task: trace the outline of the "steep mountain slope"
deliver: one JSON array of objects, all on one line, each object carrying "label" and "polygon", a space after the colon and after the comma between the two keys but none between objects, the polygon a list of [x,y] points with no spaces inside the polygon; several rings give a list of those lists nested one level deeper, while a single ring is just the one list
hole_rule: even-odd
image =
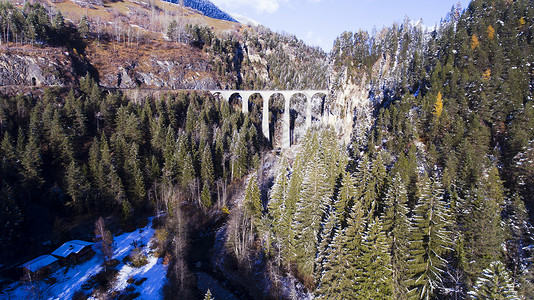
[{"label": "steep mountain slope", "polygon": [[182,3],[186,6],[196,10],[211,18],[228,21],[233,22],[238,22],[231,16],[225,12],[220,9],[209,0],[168,0],[169,2],[174,3]]},{"label": "steep mountain slope", "polygon": [[[332,145],[318,146],[318,140],[328,140],[310,133],[293,163],[282,166],[271,191],[268,212],[273,224],[267,232],[260,235],[274,238],[272,265],[282,273],[288,270],[321,299],[375,299],[460,299],[475,295],[493,299],[504,297],[529,299],[533,297],[532,226],[534,199],[531,186],[534,170],[532,162],[534,96],[532,35],[534,7],[532,1],[474,1],[465,10],[456,6],[437,28],[429,31],[409,20],[372,34],[365,32],[345,32],[336,41],[330,57],[332,70],[330,82],[334,95],[326,105],[339,116],[355,120],[349,148],[328,150]],[[340,159],[338,164],[325,163],[320,160],[334,157]],[[342,170],[324,167],[342,164],[347,160]],[[338,178],[337,185],[328,185],[330,177]]]}]

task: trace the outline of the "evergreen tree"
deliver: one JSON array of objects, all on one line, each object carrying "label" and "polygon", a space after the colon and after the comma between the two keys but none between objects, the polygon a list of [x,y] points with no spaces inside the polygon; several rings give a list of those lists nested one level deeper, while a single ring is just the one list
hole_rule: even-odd
[{"label": "evergreen tree", "polygon": [[334,204],[335,210],[339,218],[339,223],[343,228],[346,224],[346,220],[350,212],[350,210],[353,204],[354,198],[356,194],[356,186],[354,177],[350,173],[346,171],[342,173],[343,175],[341,182],[341,186],[339,190],[339,194],[338,199]]},{"label": "evergreen tree", "polygon": [[364,209],[366,216],[371,214],[374,210],[374,206],[376,205],[376,196],[374,185],[370,173],[370,165],[369,158],[365,153],[358,162],[357,170],[354,176],[356,183],[356,194],[355,198],[362,203],[362,209]]},{"label": "evergreen tree", "polygon": [[246,147],[245,134],[243,131],[238,132],[234,130],[234,134],[232,140],[233,149],[232,150],[232,179],[239,179],[243,177],[246,173],[248,168],[247,166],[248,158],[248,152]]},{"label": "evergreen tree", "polygon": [[[331,205],[328,205],[325,211],[325,221],[322,223],[318,247],[317,250],[317,255],[315,265],[315,278],[318,285],[322,284],[321,283],[321,278],[325,273],[331,269],[331,265],[328,257],[331,252],[335,247],[333,243],[336,236],[339,233],[340,227],[338,223],[338,215]],[[320,289],[316,289],[317,295],[321,292]]]},{"label": "evergreen tree", "polygon": [[187,187],[193,182],[196,177],[195,175],[195,171],[192,157],[190,153],[187,153],[183,161],[181,176],[180,182],[182,186],[182,187],[186,188]]},{"label": "evergreen tree", "polygon": [[356,276],[357,287],[358,294],[357,299],[394,299],[393,292],[393,273],[391,269],[391,259],[385,234],[380,223],[379,218],[371,221],[366,232],[363,237],[361,245],[362,250],[361,259],[361,267]]},{"label": "evergreen tree", "polygon": [[90,187],[86,177],[85,176],[74,160],[72,160],[69,165],[66,171],[65,178],[65,182],[67,194],[71,197],[72,201],[71,203],[75,210],[80,213],[84,207],[86,198],[88,195]]},{"label": "evergreen tree", "polygon": [[169,24],[167,28],[167,38],[168,38],[173,41],[175,41],[177,37],[178,27],[177,21],[173,19]]},{"label": "evergreen tree", "polygon": [[210,188],[210,184],[206,181],[205,180],[201,193],[201,203],[203,208],[208,208],[212,206],[212,202]]},{"label": "evergreen tree", "polygon": [[209,144],[206,144],[203,151],[202,155],[201,164],[201,176],[202,180],[209,183],[210,185],[213,184],[215,178],[214,173],[213,162],[211,150]]},{"label": "evergreen tree", "polygon": [[362,253],[362,249],[361,245],[366,223],[360,200],[355,202],[351,210],[350,216],[347,221],[347,227],[338,235],[334,237],[330,251],[326,261],[323,273],[320,279],[319,290],[323,299],[356,299],[359,295],[359,289],[358,280],[362,280],[361,276],[365,276],[362,272],[364,263],[361,259]]},{"label": "evergreen tree", "polygon": [[321,224],[322,214],[328,199],[331,194],[328,184],[326,167],[323,161],[319,158],[317,149],[315,154],[307,163],[301,188],[292,225],[292,230],[296,235],[293,244],[294,249],[298,266],[303,275],[312,277],[314,273],[314,259],[316,255],[318,243],[318,234]]},{"label": "evergreen tree", "polygon": [[2,243],[0,246],[0,252],[5,259],[9,258],[12,254],[12,250],[10,246],[18,239],[23,232],[22,227],[24,219],[24,214],[16,200],[14,192],[12,187],[0,179],[0,240]]},{"label": "evergreen tree", "polygon": [[15,148],[12,143],[9,133],[5,130],[2,140],[0,144],[0,174],[3,174],[3,180],[14,180],[18,173],[18,169],[17,154]]},{"label": "evergreen tree", "polygon": [[493,299],[498,300],[511,299],[520,299],[514,289],[514,284],[503,263],[496,261],[490,264],[489,268],[485,269],[474,285],[472,290],[469,293],[471,299]]},{"label": "evergreen tree", "polygon": [[90,28],[90,25],[86,15],[83,15],[78,25],[78,29],[81,34],[85,37],[89,32]]},{"label": "evergreen tree", "polygon": [[245,210],[248,216],[252,218],[254,226],[258,226],[262,218],[262,214],[263,208],[261,200],[260,190],[258,185],[258,181],[257,174],[253,173],[249,179],[246,186],[245,190],[245,194],[243,202],[245,206]]},{"label": "evergreen tree", "polygon": [[288,206],[288,193],[290,178],[290,173],[289,164],[286,158],[282,157],[281,161],[276,173],[277,175],[270,191],[269,198],[268,209],[269,215],[272,219],[273,233],[278,248],[283,258],[289,258],[289,238],[291,230],[291,222],[290,222],[293,211]]},{"label": "evergreen tree", "polygon": [[450,250],[451,242],[449,229],[450,223],[448,219],[450,215],[450,209],[443,199],[443,190],[438,179],[434,178],[431,181],[428,177],[423,176],[419,185],[420,195],[412,216],[412,222],[409,233],[409,250],[408,271],[410,278],[407,282],[410,288],[409,297],[416,299],[428,299],[432,298],[442,285],[442,279],[444,268],[447,262],[445,254]]},{"label": "evergreen tree", "polygon": [[214,298],[212,296],[210,289],[208,289],[203,299],[206,300],[214,300]]},{"label": "evergreen tree", "polygon": [[40,188],[44,182],[44,180],[41,175],[41,168],[43,163],[41,157],[41,152],[39,147],[37,138],[33,135],[31,135],[25,148],[24,153],[21,160],[22,172],[22,176],[25,188],[29,188],[29,191],[36,190]]},{"label": "evergreen tree", "polygon": [[408,231],[410,227],[410,222],[408,218],[409,211],[407,205],[408,198],[406,189],[401,177],[399,174],[395,174],[390,184],[385,197],[385,210],[382,216],[382,226],[387,238],[392,261],[395,294],[397,299],[402,298],[406,292],[405,280],[406,282],[406,264],[408,257]]},{"label": "evergreen tree", "polygon": [[61,39],[65,39],[66,37],[64,36],[65,32],[65,21],[63,16],[60,11],[57,11],[55,15],[54,16],[52,25],[55,32],[56,37],[57,41],[61,41]]},{"label": "evergreen tree", "polygon": [[129,198],[138,208],[146,197],[146,192],[144,175],[141,166],[139,155],[139,148],[136,143],[132,143],[125,163],[125,171],[127,180],[128,188],[128,192]]},{"label": "evergreen tree", "polygon": [[55,15],[54,14],[53,25],[56,31],[60,32],[64,28],[65,24],[64,18],[60,11],[57,11]]},{"label": "evergreen tree", "polygon": [[482,176],[477,182],[473,191],[473,195],[467,198],[465,211],[460,220],[465,224],[463,236],[465,241],[464,252],[465,260],[461,265],[473,281],[480,273],[484,267],[491,263],[496,258],[502,258],[501,247],[505,241],[504,238],[504,229],[501,223],[501,213],[504,202],[504,189],[496,167],[492,167],[487,175]]},{"label": "evergreen tree", "polygon": [[369,216],[374,217],[380,213],[383,208],[383,198],[385,191],[385,187],[387,175],[384,156],[386,155],[386,151],[381,151],[377,153],[377,154],[371,165],[369,181],[368,190],[364,193],[369,196],[367,201],[370,205]]},{"label": "evergreen tree", "polygon": [[197,127],[198,113],[195,107],[194,101],[191,101],[188,107],[186,115],[185,131],[188,135],[192,135],[196,130],[195,130]]},{"label": "evergreen tree", "polygon": [[177,143],[176,141],[174,131],[169,125],[166,131],[165,143],[163,149],[163,168],[162,172],[164,181],[172,183],[180,173],[181,167],[183,168],[183,166],[186,154],[188,151],[183,144],[185,143],[185,135],[181,134]]}]

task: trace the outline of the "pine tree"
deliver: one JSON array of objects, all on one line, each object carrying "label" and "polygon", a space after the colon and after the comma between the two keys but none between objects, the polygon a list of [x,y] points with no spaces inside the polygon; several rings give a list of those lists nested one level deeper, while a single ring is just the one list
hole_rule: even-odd
[{"label": "pine tree", "polygon": [[232,178],[233,180],[242,178],[246,173],[248,168],[248,157],[248,153],[245,142],[245,133],[241,130],[238,134],[235,130],[232,140],[233,149],[232,150],[232,159],[231,163],[232,169]]},{"label": "pine tree", "polygon": [[187,153],[183,161],[181,176],[180,182],[183,188],[184,187],[185,188],[189,186],[193,181],[196,177],[195,175],[195,171],[192,157],[190,153]]},{"label": "pine tree", "polygon": [[483,176],[476,182],[472,196],[467,198],[466,209],[460,220],[465,223],[463,235],[465,240],[464,252],[465,250],[466,260],[463,264],[465,270],[473,281],[483,268],[496,258],[502,258],[501,247],[505,240],[504,235],[505,233],[501,223],[501,213],[504,202],[504,189],[497,168],[493,166],[490,169],[488,174]]},{"label": "pine tree", "polygon": [[86,203],[84,201],[88,195],[90,187],[86,177],[85,176],[82,171],[74,160],[72,160],[69,165],[66,171],[65,178],[66,191],[73,201],[71,203],[77,212],[81,212],[83,207]]},{"label": "pine tree", "polygon": [[330,195],[332,195],[328,185],[326,167],[323,162],[319,157],[316,149],[315,155],[307,163],[301,188],[292,225],[292,230],[296,236],[293,242],[297,263],[302,274],[312,277],[314,273],[314,259],[316,255],[318,240],[318,234],[320,229],[323,212]]},{"label": "pine tree", "polygon": [[469,293],[471,299],[493,299],[498,300],[511,299],[519,299],[517,293],[514,289],[513,282],[504,265],[504,264],[499,261],[495,261],[490,264],[489,268],[485,269],[481,275],[477,280],[471,291]]},{"label": "pine tree", "polygon": [[382,216],[382,227],[387,237],[392,261],[395,294],[397,298],[401,298],[405,294],[406,290],[405,283],[406,279],[406,262],[408,258],[407,254],[408,246],[408,231],[410,227],[408,216],[409,211],[407,205],[408,198],[406,189],[401,177],[399,174],[395,174],[387,192],[385,198],[385,210]]},{"label": "pine tree", "polygon": [[139,149],[138,145],[134,141],[131,145],[125,164],[125,171],[127,180],[128,188],[128,192],[129,198],[138,208],[146,197],[146,192],[144,175],[142,171],[141,164],[139,156]]},{"label": "pine tree", "polygon": [[335,235],[329,254],[324,264],[324,269],[318,288],[323,299],[356,299],[359,294],[359,287],[357,281],[362,280],[361,276],[364,276],[362,272],[364,263],[361,259],[362,253],[362,249],[361,245],[366,223],[364,216],[364,212],[360,201],[355,201],[351,211],[350,216],[347,221],[347,226],[339,235]]},{"label": "pine tree", "polygon": [[[346,265],[342,260],[345,254],[345,249],[342,248],[344,236],[342,232],[336,231],[329,246],[324,253],[319,253],[320,255],[326,257],[320,259],[320,272],[317,277],[318,286],[315,292],[318,299],[330,299],[341,298],[342,288],[342,280],[347,274],[347,269],[344,269]],[[354,252],[352,253],[355,255],[358,253]],[[347,221],[351,221],[350,217]]]},{"label": "pine tree", "polygon": [[21,161],[24,186],[30,190],[34,190],[39,189],[44,182],[44,180],[41,175],[41,171],[42,163],[41,154],[37,139],[34,135],[31,135],[25,148]]},{"label": "pine tree", "polygon": [[214,298],[212,296],[210,289],[208,289],[203,299],[206,300],[214,300]]},{"label": "pine tree", "polygon": [[355,199],[361,202],[363,208],[366,216],[373,212],[376,205],[376,195],[373,182],[370,173],[370,165],[369,158],[365,153],[358,163],[357,170],[354,176],[356,184],[356,192]]},{"label": "pine tree", "polygon": [[214,173],[213,162],[211,150],[209,144],[206,144],[203,151],[202,155],[201,164],[201,179],[204,181],[209,183],[210,185],[213,184],[215,178]]},{"label": "pine tree", "polygon": [[201,204],[204,209],[208,208],[212,206],[212,201],[209,182],[205,181],[201,192]]},{"label": "pine tree", "polygon": [[191,101],[188,107],[186,115],[185,132],[189,135],[193,135],[196,130],[198,122],[198,113],[195,107],[194,101]]},{"label": "pine tree", "polygon": [[19,236],[22,232],[22,226],[24,218],[23,212],[16,201],[14,192],[12,187],[0,179],[0,240],[2,241],[2,245],[0,245],[0,251],[7,259],[10,252],[12,253],[11,245]]},{"label": "pine tree", "polygon": [[86,15],[83,15],[78,25],[78,29],[80,33],[84,36],[85,36],[89,33],[90,27],[90,25]]},{"label": "pine tree", "polygon": [[394,299],[393,292],[393,273],[391,269],[391,259],[385,234],[380,223],[379,218],[371,221],[366,232],[363,237],[361,245],[362,250],[361,261],[361,266],[356,277],[358,295],[356,299]]},{"label": "pine tree", "polygon": [[385,191],[385,187],[387,175],[384,157],[387,155],[385,151],[380,151],[372,161],[371,165],[368,189],[364,192],[367,198],[366,202],[370,204],[369,213],[369,217],[372,218],[379,215],[379,214],[383,208],[383,203],[382,203]]},{"label": "pine tree", "polygon": [[249,179],[246,186],[244,198],[243,202],[245,206],[245,211],[248,217],[252,218],[253,224],[258,227],[260,221],[262,217],[263,206],[262,205],[260,191],[258,184],[257,174],[253,173]]},{"label": "pine tree", "polygon": [[293,212],[291,210],[288,206],[288,193],[290,178],[289,164],[286,158],[282,157],[281,161],[276,173],[277,175],[270,191],[269,198],[268,209],[269,215],[272,220],[273,234],[279,250],[283,259],[289,258],[289,242],[291,218]]},{"label": "pine tree", "polygon": [[14,179],[17,175],[19,167],[18,166],[16,150],[12,143],[9,133],[5,130],[2,141],[0,145],[0,174],[3,174],[4,180],[10,180]]},{"label": "pine tree", "polygon": [[443,190],[438,179],[434,178],[431,180],[424,175],[419,185],[420,195],[413,212],[411,228],[410,227],[408,271],[410,278],[407,282],[410,288],[409,297],[415,299],[431,299],[442,284],[442,273],[447,262],[445,256],[450,249],[451,243],[450,239],[449,224],[450,209],[443,199]]},{"label": "pine tree", "polygon": [[337,214],[339,219],[339,223],[342,227],[346,226],[346,220],[348,217],[351,208],[353,204],[354,198],[356,195],[356,187],[355,180],[351,173],[345,171],[342,173],[343,175],[341,182],[341,186],[339,190],[339,195],[337,200],[334,204],[335,210]]},{"label": "pine tree", "polygon": [[[338,222],[339,217],[335,209],[333,209],[332,205],[328,205],[325,211],[325,221],[322,223],[318,247],[317,248],[317,255],[315,265],[315,277],[317,284],[321,284],[321,278],[325,273],[331,269],[331,266],[328,257],[331,252],[335,248],[333,244],[334,240],[340,229]],[[321,290],[317,289],[317,295],[320,295]]]},{"label": "pine tree", "polygon": [[172,41],[176,41],[176,39],[178,31],[178,25],[176,20],[174,18],[169,24],[167,28],[167,38],[171,40]]},{"label": "pine tree", "polygon": [[60,41],[66,37],[64,37],[65,27],[65,21],[63,16],[60,11],[57,11],[55,15],[54,14],[53,24],[53,28],[55,31],[56,38],[59,42]]}]

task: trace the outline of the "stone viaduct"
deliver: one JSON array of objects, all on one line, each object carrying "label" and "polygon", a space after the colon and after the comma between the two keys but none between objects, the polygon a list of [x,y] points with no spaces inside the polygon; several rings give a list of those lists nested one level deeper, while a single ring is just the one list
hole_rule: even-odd
[{"label": "stone viaduct", "polygon": [[283,136],[282,134],[282,148],[286,149],[291,146],[290,127],[290,101],[293,96],[297,94],[301,94],[305,96],[307,100],[306,111],[306,128],[310,128],[312,119],[311,114],[311,101],[313,96],[320,95],[328,96],[328,90],[322,90],[253,90],[209,90],[213,95],[222,97],[224,100],[229,101],[233,95],[240,96],[242,103],[242,113],[248,113],[249,99],[251,96],[256,94],[260,95],[263,101],[262,114],[262,134],[268,139],[270,138],[269,125],[269,100],[273,95],[278,94],[282,95],[284,99]]}]

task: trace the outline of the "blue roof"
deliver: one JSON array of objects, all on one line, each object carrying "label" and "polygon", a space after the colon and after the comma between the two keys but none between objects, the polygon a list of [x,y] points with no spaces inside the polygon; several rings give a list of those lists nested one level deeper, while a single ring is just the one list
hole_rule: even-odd
[{"label": "blue roof", "polygon": [[94,244],[95,243],[78,240],[73,240],[65,243],[54,251],[51,255],[64,258],[73,253],[78,253],[85,248]]},{"label": "blue roof", "polygon": [[32,272],[34,272],[44,267],[48,266],[57,261],[57,260],[58,259],[51,255],[42,255],[22,265],[25,268]]}]

